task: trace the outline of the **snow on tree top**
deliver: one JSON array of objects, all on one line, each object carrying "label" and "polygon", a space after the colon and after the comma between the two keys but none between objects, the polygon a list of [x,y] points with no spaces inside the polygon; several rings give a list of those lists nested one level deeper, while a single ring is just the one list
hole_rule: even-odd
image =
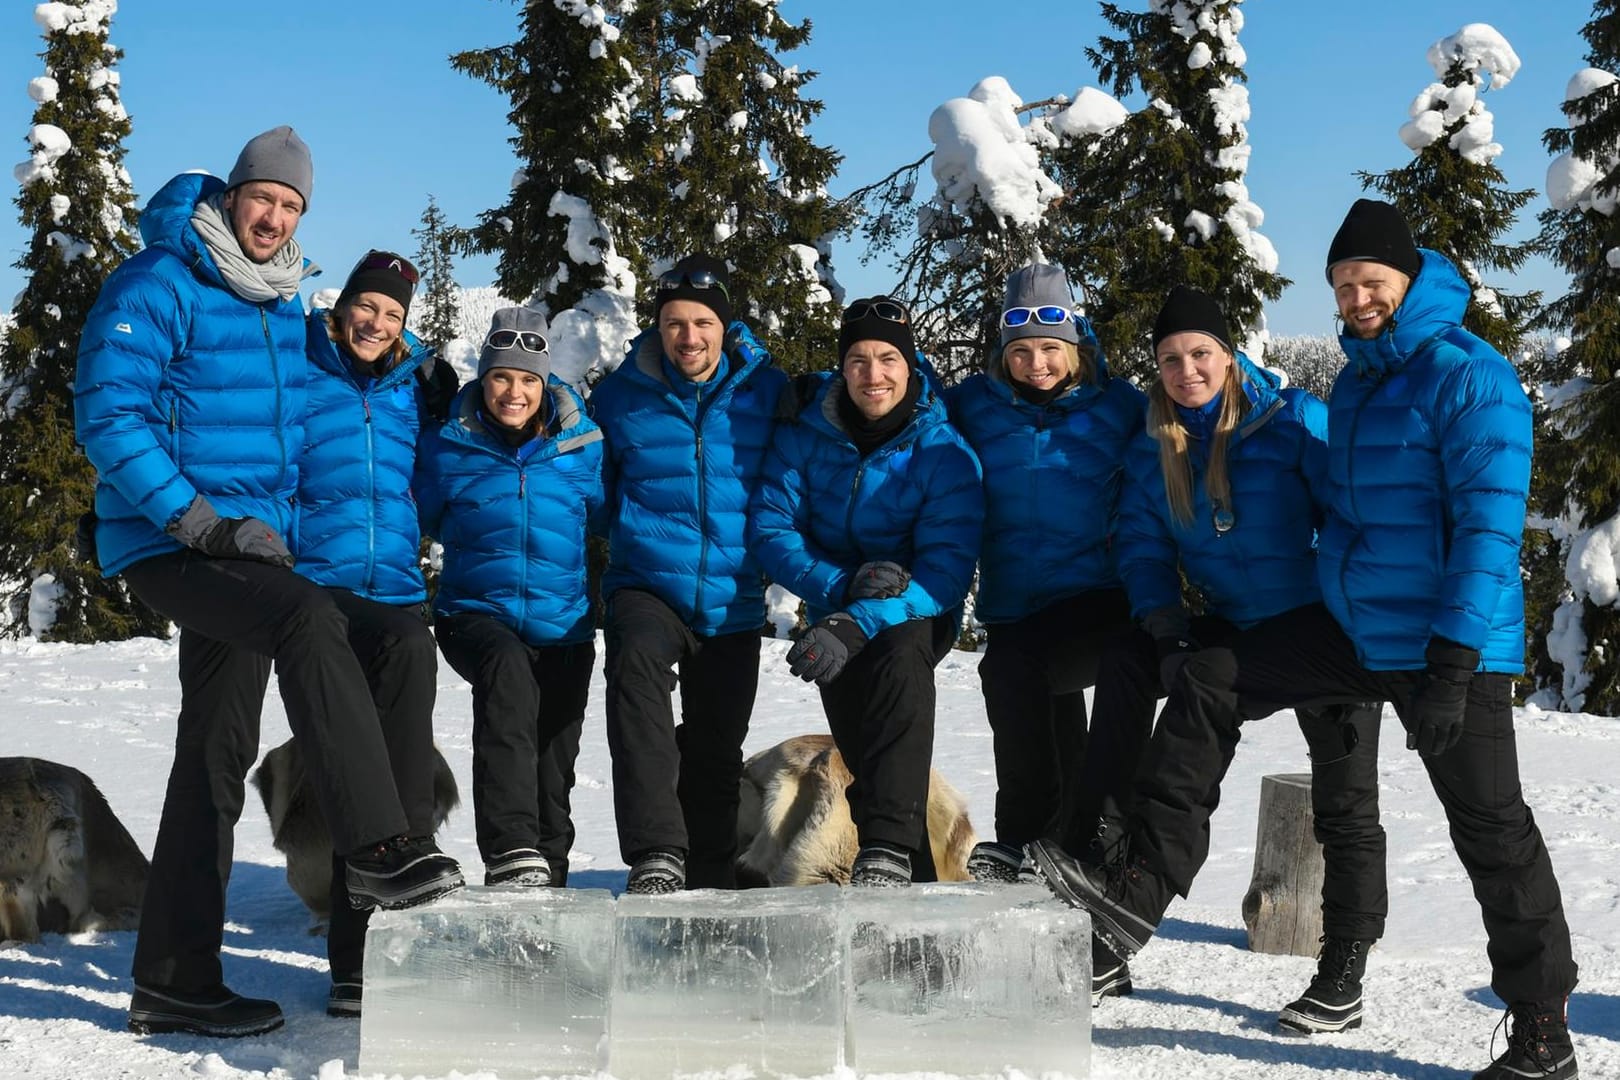
[{"label": "snow on tree top", "polygon": [[[1577,101],[1617,81],[1617,76],[1605,70],[1588,67],[1577,72],[1571,77],[1566,87],[1565,96],[1565,103]],[[1571,118],[1571,127],[1577,126],[1583,121],[1579,118]]]},{"label": "snow on tree top", "polygon": [[1061,194],[1061,189],[1040,167],[1037,151],[1019,123],[1015,110],[1023,103],[1003,77],[994,76],[978,82],[968,97],[951,99],[938,107],[929,118],[928,134],[936,149],[930,166],[942,199],[964,213],[976,199],[1001,222],[1028,227],[1039,223],[1048,205]]},{"label": "snow on tree top", "polygon": [[1489,74],[1491,87],[1505,87],[1522,67],[1520,59],[1505,38],[1490,24],[1474,23],[1466,25],[1453,34],[1438,41],[1428,49],[1427,58],[1437,77],[1443,78],[1452,67],[1459,64],[1466,70]]},{"label": "snow on tree top", "polygon": [[82,0],[78,3],[49,2],[37,5],[34,10],[34,20],[45,34],[65,32],[74,33],[99,33],[110,21],[117,10],[116,0]]},{"label": "snow on tree top", "polygon": [[1130,113],[1125,106],[1112,96],[1096,88],[1084,87],[1077,90],[1073,102],[1050,117],[1048,122],[1052,130],[1064,139],[1073,139],[1087,135],[1101,135],[1113,130],[1125,122]]}]

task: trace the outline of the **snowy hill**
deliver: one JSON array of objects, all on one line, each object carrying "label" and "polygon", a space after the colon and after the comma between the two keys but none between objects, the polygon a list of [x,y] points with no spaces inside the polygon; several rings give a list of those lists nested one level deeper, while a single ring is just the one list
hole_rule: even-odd
[{"label": "snowy hill", "polygon": [[[1173,904],[1161,936],[1132,964],[1138,992],[1096,1010],[1093,1078],[1265,1078],[1269,1080],[1464,1080],[1489,1060],[1491,1033],[1502,1012],[1489,990],[1480,920],[1421,765],[1394,733],[1382,740],[1384,822],[1390,834],[1391,915],[1388,935],[1369,963],[1366,1026],[1358,1032],[1307,1040],[1278,1034],[1274,1014],[1306,985],[1314,962],[1248,953],[1239,908],[1251,871],[1259,777],[1306,768],[1302,739],[1284,714],[1248,729],[1214,823],[1213,856],[1190,899]],[[235,989],[280,1000],[287,1027],[263,1038],[227,1042],[175,1036],[141,1039],[124,1032],[133,933],[50,936],[37,945],[0,945],[0,1071],[8,1078],[59,1080],[258,1077],[333,1080],[357,1068],[359,1025],[326,1018],[324,941],[308,933],[308,915],[288,886],[253,793],[237,835],[225,966]],[[145,851],[154,839],[179,699],[174,644],[147,640],[91,647],[0,643],[0,690],[9,705],[1,725],[5,754],[39,756],[75,765],[92,775]],[[1520,714],[1519,743],[1526,788],[1560,875],[1583,978],[1569,1009],[1585,1078],[1620,1078],[1620,722],[1608,718],[1531,711]],[[972,654],[956,652],[941,665],[936,765],[968,796],[977,828],[989,834],[994,793],[991,748]],[[625,872],[616,848],[598,672],[578,772],[573,885],[620,888]],[[768,641],[749,751],[794,734],[825,730],[815,691],[786,672],[786,641]],[[466,795],[470,789],[470,694],[456,675],[441,665],[436,733]],[[440,840],[471,869],[478,867],[469,807],[453,814]],[[264,716],[264,750],[288,737],[284,716],[273,686]]]}]

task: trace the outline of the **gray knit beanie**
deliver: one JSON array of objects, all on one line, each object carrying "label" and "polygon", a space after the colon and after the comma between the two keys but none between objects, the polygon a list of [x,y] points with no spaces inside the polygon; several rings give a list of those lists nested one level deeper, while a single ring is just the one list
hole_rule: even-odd
[{"label": "gray knit beanie", "polygon": [[[1080,341],[1079,329],[1073,317],[1074,303],[1072,292],[1063,269],[1054,265],[1035,263],[1016,270],[1007,280],[999,340],[1003,348],[1014,340],[1027,337],[1055,338],[1078,345]],[[1071,314],[1057,323],[1042,322],[1035,312],[1043,308],[1061,308]],[[1015,327],[1007,325],[1006,314],[1013,311],[1019,311],[1025,321]]]},{"label": "gray knit beanie", "polygon": [[290,126],[282,125],[255,136],[244,146],[227,180],[227,191],[252,181],[276,182],[292,188],[302,197],[307,213],[313,186],[313,166],[309,148]]},{"label": "gray knit beanie", "polygon": [[549,327],[545,319],[539,312],[527,307],[508,307],[496,310],[492,315],[490,328],[481,351],[477,371],[480,380],[491,368],[507,368],[533,373],[546,381],[550,371],[549,344],[547,338]]}]

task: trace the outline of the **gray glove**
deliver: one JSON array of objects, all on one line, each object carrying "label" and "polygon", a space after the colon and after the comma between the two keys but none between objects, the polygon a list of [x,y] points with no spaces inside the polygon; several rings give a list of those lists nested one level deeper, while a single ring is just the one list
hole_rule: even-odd
[{"label": "gray glove", "polygon": [[789,651],[787,657],[791,672],[805,680],[824,685],[833,681],[847,663],[868,641],[865,634],[847,613],[837,612],[818,622],[802,635]]},{"label": "gray glove", "polygon": [[294,558],[282,539],[270,525],[255,517],[221,518],[205,497],[199,494],[185,512],[167,527],[168,534],[186,546],[213,557],[255,561],[290,569],[294,564]]},{"label": "gray glove", "polygon": [[912,577],[905,568],[891,561],[873,561],[862,564],[855,572],[846,590],[846,599],[850,602],[861,599],[883,599],[897,597],[903,594]]}]

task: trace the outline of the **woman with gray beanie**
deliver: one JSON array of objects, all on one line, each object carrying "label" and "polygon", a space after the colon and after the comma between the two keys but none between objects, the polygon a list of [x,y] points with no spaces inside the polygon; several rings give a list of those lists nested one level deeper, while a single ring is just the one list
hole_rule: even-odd
[{"label": "woman with gray beanie", "polygon": [[587,530],[603,503],[601,434],[572,387],[550,375],[549,328],[541,314],[524,306],[496,310],[479,356],[478,377],[452,401],[448,420],[424,444],[415,488],[425,531],[443,545],[443,564],[435,605],[435,633],[446,660],[473,688],[473,801],[477,844],[485,862],[485,885],[540,887],[565,885],[574,834],[570,802],[589,680],[595,659],[594,615],[587,587]]}]

